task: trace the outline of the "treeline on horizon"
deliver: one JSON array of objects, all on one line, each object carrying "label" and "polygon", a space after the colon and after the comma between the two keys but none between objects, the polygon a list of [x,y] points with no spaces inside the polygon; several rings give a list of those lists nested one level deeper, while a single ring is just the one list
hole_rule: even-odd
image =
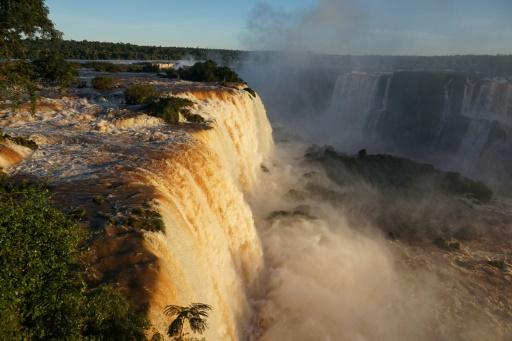
[{"label": "treeline on horizon", "polygon": [[[16,57],[23,59],[37,59],[48,49],[56,50],[66,59],[89,60],[179,60],[184,59],[205,60],[212,59],[223,65],[231,65],[237,62],[245,60],[261,62],[271,62],[277,57],[282,58],[281,52],[271,51],[259,51],[251,52],[236,50],[181,47],[143,46],[127,43],[113,43],[109,42],[62,40],[57,42],[45,40],[25,40],[23,53]],[[346,69],[377,72],[403,70],[448,70],[462,72],[478,72],[490,75],[501,76],[512,76],[512,55],[459,55],[437,56],[405,56],[371,55],[354,56],[348,55],[331,55],[310,53],[312,57],[310,62],[321,67],[327,67],[342,70]]]},{"label": "treeline on horizon", "polygon": [[214,59],[222,62],[225,64],[238,60],[243,52],[236,50],[181,47],[143,46],[127,43],[115,43],[107,42],[64,40],[60,41],[26,40],[23,42],[25,47],[23,54],[16,56],[22,59],[38,59],[43,52],[49,49],[56,50],[67,59],[88,60],[175,60],[188,59],[201,60]]}]

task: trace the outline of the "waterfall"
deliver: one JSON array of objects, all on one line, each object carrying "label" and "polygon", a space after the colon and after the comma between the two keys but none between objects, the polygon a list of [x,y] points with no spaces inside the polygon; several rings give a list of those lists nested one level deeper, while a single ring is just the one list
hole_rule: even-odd
[{"label": "waterfall", "polygon": [[3,141],[0,138],[0,170],[6,170],[16,164],[22,161],[26,158],[30,156],[33,152],[32,150],[26,147],[19,145],[7,140]]},{"label": "waterfall", "polygon": [[179,95],[196,100],[198,104],[194,112],[214,121],[211,129],[192,131],[191,139],[181,146],[165,152],[166,157],[141,171],[142,181],[153,185],[165,225],[165,233],[145,233],[146,247],[159,258],[158,274],[151,297],[149,316],[156,329],[164,336],[170,321],[163,314],[164,307],[169,304],[187,305],[193,302],[199,302],[211,305],[213,309],[205,337],[211,340],[236,340],[244,338],[245,325],[249,320],[251,310],[248,300],[248,294],[263,265],[262,251],[251,211],[244,197],[244,192],[250,191],[257,182],[262,163],[272,152],[273,145],[270,125],[260,98],[253,98],[245,91],[183,92]]},{"label": "waterfall", "polygon": [[334,89],[330,106],[328,112],[326,125],[332,129],[336,129],[338,138],[346,141],[355,142],[362,142],[364,135],[368,130],[372,131],[378,120],[375,114],[387,106],[387,96],[391,81],[391,77],[387,78],[383,95],[382,82],[382,75],[377,75],[357,72],[353,72],[339,76]]},{"label": "waterfall", "polygon": [[463,103],[461,111],[461,115],[476,119],[484,119],[490,122],[494,120],[507,125],[512,125],[512,83],[505,79],[498,78],[494,79],[487,79],[480,81],[477,87],[474,81],[468,80],[465,87]]}]

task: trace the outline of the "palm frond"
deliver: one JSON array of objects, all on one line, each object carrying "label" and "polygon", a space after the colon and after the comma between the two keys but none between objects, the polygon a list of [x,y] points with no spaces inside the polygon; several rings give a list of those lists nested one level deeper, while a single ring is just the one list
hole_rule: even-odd
[{"label": "palm frond", "polygon": [[183,307],[175,305],[169,305],[165,307],[164,312],[167,316],[172,316],[177,315],[185,309],[185,307]]},{"label": "palm frond", "polygon": [[193,303],[190,305],[190,309],[191,308],[199,310],[211,311],[212,309],[210,305],[201,303]]}]

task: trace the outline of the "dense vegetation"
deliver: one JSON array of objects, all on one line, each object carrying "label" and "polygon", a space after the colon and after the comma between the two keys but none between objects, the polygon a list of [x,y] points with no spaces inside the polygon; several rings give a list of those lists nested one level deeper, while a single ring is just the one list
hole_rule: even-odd
[{"label": "dense vegetation", "polygon": [[118,64],[107,62],[99,62],[96,61],[92,62],[88,62],[81,64],[82,67],[87,68],[91,68],[99,72],[108,72],[112,73],[123,72],[158,72],[160,71],[158,67],[149,63],[122,64]]},{"label": "dense vegetation", "polygon": [[[32,114],[34,113],[39,89],[42,85],[61,86],[67,86],[74,80],[76,73],[73,67],[64,60],[63,56],[54,52],[54,45],[58,44],[61,34],[54,27],[53,23],[48,18],[48,9],[41,0],[22,0],[18,1],[0,0],[0,60],[4,60],[0,64],[0,101],[11,105],[12,109],[16,110],[21,103],[30,102]],[[33,58],[29,61],[19,57],[28,53],[27,44],[45,42],[46,48],[39,51],[37,58]],[[16,57],[21,59],[11,60]]]},{"label": "dense vegetation", "polygon": [[237,73],[232,70],[228,67],[222,66],[218,66],[216,62],[211,60],[204,62],[199,62],[190,67],[182,68],[172,73],[176,72],[181,79],[186,80],[200,82],[229,82],[244,83],[244,81],[239,77]]},{"label": "dense vegetation", "polygon": [[49,190],[43,186],[31,184],[15,184],[3,177],[0,181],[0,336],[1,340],[42,339],[88,339],[105,340],[110,339],[139,340],[144,339],[144,330],[147,326],[147,321],[140,315],[134,314],[127,300],[111,287],[88,288],[82,277],[86,266],[81,262],[82,254],[80,246],[86,235],[80,227],[52,205]]},{"label": "dense vegetation", "polygon": [[[237,60],[242,52],[234,50],[210,49],[201,48],[179,47],[141,46],[124,43],[111,43],[105,42],[83,41],[63,40],[58,43],[55,48],[61,54],[68,59],[97,60],[176,60],[192,58],[194,59],[205,60],[210,58],[215,59],[227,64]],[[40,53],[48,48],[50,44],[44,41],[38,41],[29,40],[24,41],[25,49],[23,54],[18,55],[18,57],[34,59],[39,57]]]}]

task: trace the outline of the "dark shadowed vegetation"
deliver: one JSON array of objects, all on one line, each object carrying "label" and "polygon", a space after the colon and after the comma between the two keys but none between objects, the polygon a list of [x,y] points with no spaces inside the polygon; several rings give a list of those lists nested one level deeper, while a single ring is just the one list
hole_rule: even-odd
[{"label": "dark shadowed vegetation", "polygon": [[312,150],[306,155],[310,160],[318,161],[322,162],[326,159],[335,160],[345,170],[351,174],[359,177],[371,184],[379,187],[401,189],[413,189],[427,192],[433,189],[448,194],[466,196],[484,202],[488,202],[492,197],[492,192],[486,185],[479,181],[475,181],[453,172],[445,172],[437,170],[431,165],[418,163],[408,159],[387,155],[367,155],[365,151],[361,151],[357,156],[352,156],[336,152],[333,148],[326,147],[318,155],[318,151]]},{"label": "dark shadowed vegetation", "polygon": [[185,118],[190,121],[195,121],[195,123],[203,123],[204,121],[201,116],[195,114],[191,114],[188,108],[193,105],[192,101],[186,98],[174,97],[164,97],[157,100],[149,104],[146,108],[150,115],[164,119],[167,123],[174,124],[179,123],[180,119],[180,113]]},{"label": "dark shadowed vegetation", "polygon": [[174,340],[179,341],[183,341],[189,339],[188,334],[186,331],[187,322],[192,333],[203,334],[208,327],[207,320],[209,313],[212,309],[210,305],[199,303],[193,303],[185,307],[174,305],[170,305],[166,307],[164,311],[166,315],[174,318],[170,325],[169,325],[167,334]]},{"label": "dark shadowed vegetation", "polygon": [[440,171],[429,165],[417,163],[407,159],[386,155],[372,155],[361,151],[358,155],[352,156],[336,152],[332,147],[314,147],[307,150],[306,159],[309,164],[319,166],[330,181],[326,183],[323,176],[316,172],[304,174],[304,190],[290,190],[289,197],[299,203],[306,198],[317,198],[331,202],[334,206],[343,210],[355,226],[371,225],[379,228],[389,237],[395,239],[399,238],[413,241],[430,240],[448,250],[454,249],[457,242],[450,241],[451,237],[460,240],[473,239],[485,232],[488,236],[493,233],[499,234],[501,228],[511,223],[510,218],[502,213],[489,211],[486,206],[492,199],[492,193],[483,183],[469,179],[459,174]]},{"label": "dark shadowed vegetation", "polygon": [[[234,50],[212,49],[201,48],[181,47],[143,46],[125,43],[114,43],[104,42],[64,40],[55,45],[55,50],[68,59],[97,60],[176,60],[192,58],[198,60],[214,59],[218,60],[224,64],[229,64],[239,59],[243,52]],[[38,41],[28,40],[24,42],[24,50],[18,54],[18,57],[25,58],[38,58],[40,53],[48,49],[52,45],[46,41]]]},{"label": "dark shadowed vegetation", "polygon": [[211,60],[204,62],[199,62],[190,67],[182,68],[177,71],[179,78],[190,81],[203,82],[224,82],[245,83],[238,75],[238,74],[229,68],[224,66],[218,66],[217,63]]},{"label": "dark shadowed vegetation", "polygon": [[87,62],[79,65],[82,67],[94,69],[95,71],[102,72],[108,72],[113,73],[124,72],[147,73],[155,73],[161,71],[157,66],[150,63],[121,64],[118,64],[106,62],[101,62],[95,61],[93,62]]}]

